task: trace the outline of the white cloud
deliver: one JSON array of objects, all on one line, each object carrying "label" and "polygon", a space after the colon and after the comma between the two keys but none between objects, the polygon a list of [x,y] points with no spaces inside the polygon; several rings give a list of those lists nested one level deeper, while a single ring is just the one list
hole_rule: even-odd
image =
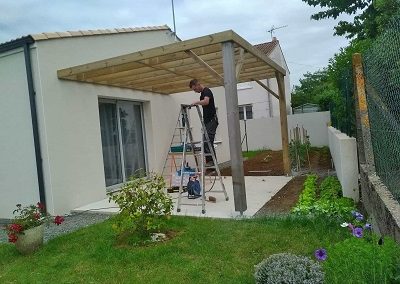
[{"label": "white cloud", "polygon": [[[183,39],[187,39],[228,29],[232,29],[253,44],[271,40],[267,31],[273,26],[288,26],[275,31],[275,36],[279,39],[290,68],[292,84],[297,82],[303,73],[317,70],[319,66],[326,66],[329,58],[343,46],[347,45],[347,40],[342,37],[333,37],[333,28],[336,21],[329,20],[317,21],[310,20],[310,15],[319,9],[311,7],[300,0],[283,1],[279,0],[217,0],[213,1],[201,0],[174,0],[178,36]],[[0,42],[8,41],[32,33],[72,30],[157,25],[168,24],[172,29],[173,25],[172,19],[171,0],[70,0],[66,1],[56,0],[20,0],[16,1],[0,0]]]}]

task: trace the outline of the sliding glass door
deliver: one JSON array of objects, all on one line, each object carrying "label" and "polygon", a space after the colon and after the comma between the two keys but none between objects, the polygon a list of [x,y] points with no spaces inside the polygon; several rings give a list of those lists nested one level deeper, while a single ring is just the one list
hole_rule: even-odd
[{"label": "sliding glass door", "polygon": [[110,186],[124,182],[131,176],[141,170],[146,170],[145,140],[143,130],[142,104],[126,101],[111,101],[99,100],[99,106],[100,120],[103,157],[106,186]]}]

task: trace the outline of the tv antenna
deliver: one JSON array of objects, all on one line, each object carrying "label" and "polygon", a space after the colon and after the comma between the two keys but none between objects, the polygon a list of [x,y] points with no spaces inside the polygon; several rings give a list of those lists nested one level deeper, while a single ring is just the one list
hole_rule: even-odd
[{"label": "tv antenna", "polygon": [[278,27],[272,26],[270,30],[266,31],[269,32],[271,34],[271,38],[272,40],[274,31],[282,28],[288,27],[288,25],[286,25]]}]

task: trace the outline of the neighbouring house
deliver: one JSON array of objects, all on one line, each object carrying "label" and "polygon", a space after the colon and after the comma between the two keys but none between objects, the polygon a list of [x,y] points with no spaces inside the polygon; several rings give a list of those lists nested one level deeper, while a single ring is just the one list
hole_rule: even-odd
[{"label": "neighbouring house", "polygon": [[[125,60],[133,53],[171,44],[177,40],[168,26],[35,34],[0,44],[0,93],[2,100],[0,107],[0,188],[1,192],[0,207],[0,218],[10,218],[16,203],[31,204],[44,199],[50,214],[64,214],[77,207],[104,199],[108,190],[119,186],[138,169],[143,168],[149,171],[160,171],[163,166],[181,103],[189,103],[198,98],[198,94],[184,91],[193,74],[188,71],[179,71],[177,67],[157,71],[159,62],[146,61],[121,64],[116,67],[104,65],[104,59]],[[227,112],[223,87],[213,89],[221,123],[216,138],[222,142],[217,151],[219,162],[230,160],[227,125]],[[180,93],[167,95],[158,86],[166,82],[154,81],[151,89],[140,89],[140,80],[146,87],[150,76],[158,72],[162,79],[166,71],[180,75],[184,73],[186,77]],[[261,60],[265,56],[252,51],[242,58],[258,66],[256,70],[285,73],[286,65],[275,63],[274,58]],[[92,70],[88,73],[77,73],[71,81],[68,76],[71,65],[84,71],[88,64],[93,62],[92,67],[98,62],[100,69]],[[123,73],[131,76],[117,78],[101,70]],[[129,88],[129,80],[135,75],[135,89]],[[220,36],[231,35],[237,38],[236,34],[230,31]],[[153,73],[144,73],[143,69],[151,69]],[[204,56],[214,55],[210,44],[210,53]],[[249,68],[248,73],[254,74],[253,69]],[[194,122],[193,127],[199,126],[199,122]],[[204,76],[205,80],[212,81],[209,77]],[[242,80],[254,78],[246,76]]]},{"label": "neighbouring house", "polygon": [[[238,99],[240,120],[244,120],[275,117],[279,117],[280,113],[279,108],[279,100],[273,97],[274,96],[255,81],[246,82],[238,84]],[[278,40],[274,37],[272,41],[255,45],[255,46],[285,69],[289,75],[289,70],[281,47]],[[286,97],[287,113],[291,114],[290,76],[285,76],[285,85]],[[278,87],[275,79],[268,78],[260,81],[277,94],[278,92]]]},{"label": "neighbouring house", "polygon": [[294,114],[305,113],[309,113],[316,112],[320,111],[320,108],[318,104],[306,103],[304,104],[293,108],[293,112]]}]

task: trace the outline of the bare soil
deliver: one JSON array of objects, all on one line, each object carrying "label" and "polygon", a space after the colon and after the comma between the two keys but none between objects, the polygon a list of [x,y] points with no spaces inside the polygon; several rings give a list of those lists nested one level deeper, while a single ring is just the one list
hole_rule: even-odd
[{"label": "bare soil", "polygon": [[[307,162],[304,168],[288,183],[270,200],[255,214],[259,216],[270,214],[282,214],[289,213],[291,209],[297,202],[300,194],[303,188],[303,184],[306,178],[306,173],[315,173],[322,177],[326,175],[332,170],[330,153],[328,148],[311,148],[309,155],[309,163]],[[255,156],[244,161],[244,171],[246,176],[273,176],[284,175],[283,166],[283,160],[282,151],[274,151],[268,150],[260,153]],[[223,175],[231,176],[231,168],[226,168],[221,171],[222,176]]]}]

